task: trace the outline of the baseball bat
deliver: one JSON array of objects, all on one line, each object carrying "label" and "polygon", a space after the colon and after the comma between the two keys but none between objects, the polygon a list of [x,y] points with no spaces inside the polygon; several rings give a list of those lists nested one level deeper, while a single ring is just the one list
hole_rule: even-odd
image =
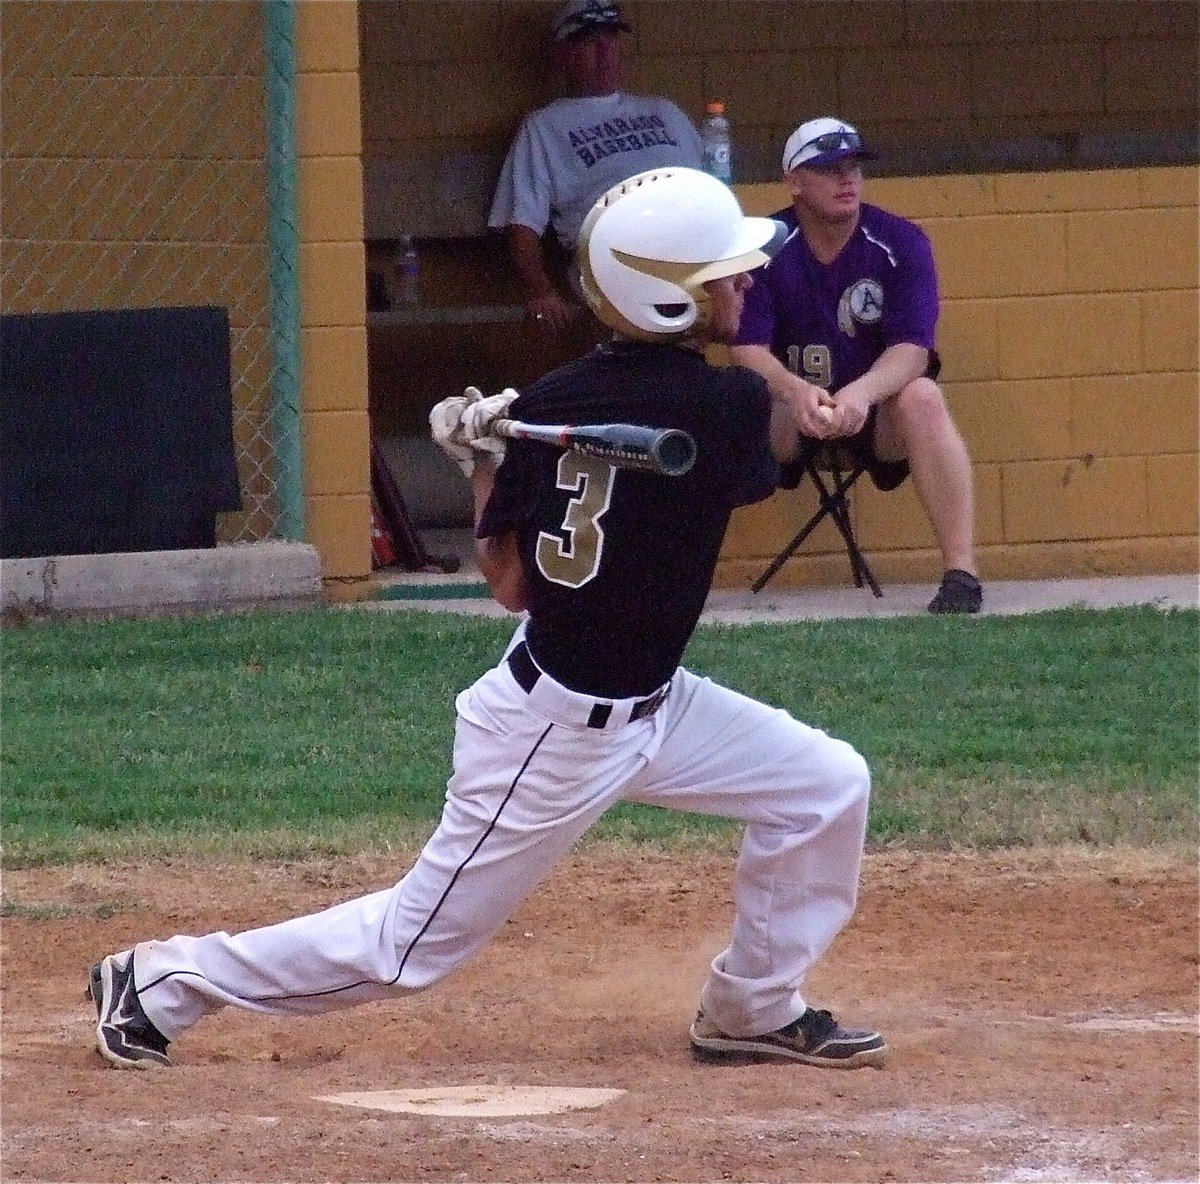
[{"label": "baseball bat", "polygon": [[602,459],[615,466],[678,477],[691,469],[696,457],[696,443],[689,433],[678,429],[660,429],[621,423],[589,425],[553,425],[533,424],[511,419],[497,419],[490,428],[494,434],[512,438],[539,441]]}]

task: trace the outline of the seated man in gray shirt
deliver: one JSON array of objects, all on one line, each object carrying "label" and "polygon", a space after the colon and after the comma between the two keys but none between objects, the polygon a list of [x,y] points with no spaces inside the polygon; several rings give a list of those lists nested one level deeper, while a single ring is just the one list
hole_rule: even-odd
[{"label": "seated man in gray shirt", "polygon": [[553,333],[562,333],[584,311],[567,277],[567,265],[582,221],[599,195],[637,172],[666,165],[701,166],[701,140],[694,125],[677,105],[663,97],[630,95],[620,90],[624,34],[632,31],[617,4],[601,0],[571,0],[559,12],[549,31],[554,61],[569,83],[570,93],[529,114],[521,124],[505,159],[488,220],[489,227],[505,231],[507,247],[521,288],[526,315]]}]

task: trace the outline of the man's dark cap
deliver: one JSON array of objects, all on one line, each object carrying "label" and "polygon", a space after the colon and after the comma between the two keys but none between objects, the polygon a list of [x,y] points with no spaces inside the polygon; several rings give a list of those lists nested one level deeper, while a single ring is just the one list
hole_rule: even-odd
[{"label": "man's dark cap", "polygon": [[551,41],[556,44],[600,30],[611,29],[632,33],[632,26],[624,19],[619,5],[611,0],[570,0],[557,15],[551,28]]}]

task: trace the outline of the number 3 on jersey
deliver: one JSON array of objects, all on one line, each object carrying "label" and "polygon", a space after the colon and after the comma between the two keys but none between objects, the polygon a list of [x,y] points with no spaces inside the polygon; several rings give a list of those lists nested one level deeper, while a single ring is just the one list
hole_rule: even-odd
[{"label": "number 3 on jersey", "polygon": [[616,469],[605,461],[566,450],[558,462],[556,487],[574,492],[568,503],[561,527],[564,537],[544,531],[539,532],[535,556],[537,566],[545,578],[557,584],[578,588],[594,578],[599,568],[604,539],[600,519],[609,508]]}]

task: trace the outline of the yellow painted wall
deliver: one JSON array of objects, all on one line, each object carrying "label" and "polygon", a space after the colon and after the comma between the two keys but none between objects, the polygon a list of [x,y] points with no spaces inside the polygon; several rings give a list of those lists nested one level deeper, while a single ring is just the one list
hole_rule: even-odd
[{"label": "yellow painted wall", "polygon": [[[890,159],[915,146],[1048,143],[1079,151],[1106,135],[1196,130],[1199,8],[1193,0],[623,0],[623,10],[635,29],[629,39],[627,89],[665,94],[698,122],[708,99],[725,99],[734,129],[735,171],[738,181],[770,181],[786,137],[804,118],[832,112],[861,126]],[[368,163],[392,162],[405,184],[382,196],[389,215],[376,221],[422,234],[453,221],[482,233],[492,181],[501,155],[524,113],[555,96],[557,82],[548,66],[545,35],[560,0],[361,0],[364,155]]]},{"label": "yellow painted wall", "polygon": [[[872,182],[874,197],[928,226],[943,268],[945,385],[975,460],[986,574],[1196,567],[1196,172],[1195,168],[952,176]],[[152,281],[163,300],[229,304],[235,335],[233,367],[242,395],[239,445],[269,472],[263,433],[267,350],[262,95],[258,4],[6,1],[3,7],[3,293],[5,310],[123,306]],[[630,86],[665,92],[697,117],[706,97],[726,96],[744,149],[770,155],[798,119],[826,108],[861,122],[885,150],[932,140],[1056,137],[1196,129],[1197,6],[1188,0],[987,2],[739,0],[629,0],[634,58]],[[302,0],[297,5],[301,338],[307,526],[332,592],[349,594],[370,583],[368,354],[364,288],[364,165],[388,156],[424,180],[392,198],[399,209],[449,207],[456,221],[482,216],[478,192],[467,202],[456,168],[500,155],[522,112],[549,95],[542,40],[555,0]],[[860,529],[885,578],[932,573],[929,540],[905,490],[886,498],[859,498]],[[734,523],[720,578],[744,581],[789,537],[797,511],[782,494]],[[146,228],[142,216],[173,195],[170,158],[184,151],[201,159],[208,178],[172,210],[179,222]],[[192,103],[220,115],[225,141],[174,143],[173,111]],[[844,580],[844,557],[818,552],[801,560],[786,578]],[[129,192],[109,193],[108,152],[146,178]],[[128,112],[119,144],[110,140],[113,112]],[[484,276],[479,299],[495,295]]]},{"label": "yellow painted wall", "polygon": [[[875,198],[927,226],[941,262],[945,304],[941,331],[946,391],[974,456],[982,566],[989,576],[1196,568],[1196,169],[1134,169],[884,178],[870,183]],[[802,118],[831,111],[860,124],[888,159],[929,145],[1058,145],[1077,162],[1114,135],[1195,134],[1198,7],[1189,0],[1145,0],[1135,5],[1099,0],[850,2],[838,0],[626,0],[631,22],[629,88],[666,94],[698,120],[708,97],[726,98],[741,159],[765,162],[769,177],[784,139]],[[523,113],[554,95],[543,39],[557,0],[365,0],[360,6],[367,233],[484,234],[486,210],[498,162]],[[883,579],[933,579],[939,565],[924,518],[908,486],[886,498],[869,491],[856,500],[860,532]],[[726,584],[747,584],[790,538],[808,501],[798,490],[737,515],[717,578]],[[392,413],[435,390],[441,377],[470,361],[470,338],[447,335],[443,357],[405,347],[409,367],[377,367],[376,403]],[[826,525],[776,580],[842,582],[848,570],[838,539]],[[769,184],[741,191],[769,208],[783,203],[783,191]],[[497,254],[475,300],[497,300]],[[529,349],[515,331],[509,373],[521,373]],[[394,170],[377,193],[370,179],[382,163]],[[371,349],[396,353],[383,330],[375,330]]]},{"label": "yellow painted wall", "polygon": [[[270,328],[263,5],[257,2],[195,3],[178,0],[6,0],[0,10],[4,166],[0,173],[0,290],[6,312],[209,303],[228,308],[231,326],[234,432],[245,509],[218,522],[219,537],[263,538],[274,527],[274,505],[270,378],[273,364]],[[370,575],[367,379],[358,15],[356,3],[307,0],[296,5],[298,182],[301,314],[301,363],[307,533],[320,552],[327,581],[362,581]]]},{"label": "yellow painted wall", "polygon": [[[979,556],[985,578],[1197,570],[1198,474],[1197,273],[1197,169],[1186,167],[1044,174],[1034,173],[869,181],[867,199],[916,220],[930,235],[938,263],[942,301],[939,347],[944,363],[941,382],[971,454],[976,483]],[[932,533],[910,485],[882,495],[864,480],[852,496],[857,533],[880,580],[929,580],[941,569]],[[718,582],[734,586],[750,583],[782,548],[816,505],[807,485],[737,513],[726,541]],[[839,536],[825,523],[773,580],[778,586],[846,579],[848,567]],[[788,201],[783,185],[743,187],[742,200],[747,211],[769,213]]]},{"label": "yellow painted wall", "polygon": [[2,110],[0,189],[0,292],[5,313],[212,304],[229,310],[235,436],[244,509],[218,521],[219,537],[255,536],[270,528],[269,384],[271,343],[267,317],[269,278],[265,246],[267,231],[262,11],[252,4],[111,3],[7,0],[0,7],[0,106]]},{"label": "yellow painted wall", "polygon": [[298,206],[300,249],[301,367],[303,395],[306,535],[319,551],[327,590],[332,596],[354,595],[371,570],[369,446],[365,281],[359,80],[358,12],[354,3],[304,0],[296,5]]}]

